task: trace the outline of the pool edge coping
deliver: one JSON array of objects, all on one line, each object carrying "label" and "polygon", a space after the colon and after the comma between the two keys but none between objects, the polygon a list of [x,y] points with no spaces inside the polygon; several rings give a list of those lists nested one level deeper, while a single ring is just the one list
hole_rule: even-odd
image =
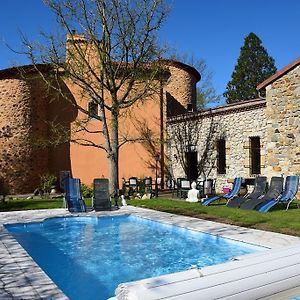
[{"label": "pool edge coping", "polygon": [[[272,232],[268,232],[249,228],[245,228],[232,225],[219,223],[196,218],[178,215],[147,209],[136,207],[129,206],[123,207],[119,210],[81,213],[70,213],[64,209],[38,210],[34,211],[0,212],[0,248],[4,249],[4,253],[1,257],[0,264],[0,288],[1,286],[0,297],[3,289],[8,288],[4,285],[10,286],[6,294],[12,297],[9,299],[17,299],[22,292],[26,296],[33,296],[37,299],[41,299],[49,297],[52,299],[68,299],[63,293],[55,284],[16,241],[6,229],[3,225],[17,223],[38,222],[50,218],[56,217],[79,216],[103,216],[132,214],[143,218],[198,231],[220,236],[234,240],[243,242],[268,248],[274,248],[288,246],[300,242],[300,238]],[[3,272],[3,266],[12,268],[16,274],[13,277]],[[23,269],[24,266],[30,269]],[[1,263],[4,259],[5,264]],[[10,249],[11,245],[14,248]]]}]

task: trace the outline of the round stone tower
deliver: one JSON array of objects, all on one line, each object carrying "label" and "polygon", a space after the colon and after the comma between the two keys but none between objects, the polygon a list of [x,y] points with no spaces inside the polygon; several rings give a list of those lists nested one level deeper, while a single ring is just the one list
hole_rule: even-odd
[{"label": "round stone tower", "polygon": [[[39,184],[39,175],[45,174],[48,168],[47,150],[32,144],[36,142],[37,137],[47,138],[47,125],[45,121],[47,108],[41,83],[36,79],[23,79],[18,73],[18,69],[12,68],[0,71],[0,175],[4,180],[4,184],[8,186],[9,192],[15,194],[32,192]],[[35,132],[35,137],[31,134]]]},{"label": "round stone tower", "polygon": [[183,63],[171,60],[166,60],[164,61],[168,68],[171,76],[165,88],[167,101],[167,116],[169,117],[185,113],[188,111],[196,111],[196,83],[201,79],[200,75],[197,70],[190,66]]}]

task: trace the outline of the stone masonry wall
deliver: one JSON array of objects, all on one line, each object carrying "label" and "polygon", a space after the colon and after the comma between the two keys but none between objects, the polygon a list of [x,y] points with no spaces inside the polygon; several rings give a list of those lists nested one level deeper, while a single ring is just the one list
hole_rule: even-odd
[{"label": "stone masonry wall", "polygon": [[187,104],[192,103],[190,104],[195,104],[196,96],[196,80],[194,76],[190,73],[180,68],[170,65],[169,70],[171,74],[170,78],[166,87],[166,92],[170,94],[174,98],[182,105],[187,109]]},{"label": "stone masonry wall", "polygon": [[[265,151],[266,129],[267,123],[265,113],[265,107],[258,107],[250,110],[240,111],[232,111],[231,113],[215,115],[213,114],[208,114],[204,117],[188,121],[195,122],[197,131],[201,133],[197,141],[190,141],[198,145],[196,148],[199,162],[204,156],[205,151],[208,156],[204,160],[204,173],[206,177],[216,179],[216,188],[217,192],[221,192],[223,186],[227,183],[227,179],[233,178],[237,176],[241,176],[245,178],[254,177],[250,174],[249,155],[249,137],[260,137],[261,149],[261,174],[265,173],[264,169],[265,163],[264,159]],[[223,137],[226,141],[226,174],[217,174],[217,152],[216,141]],[[170,141],[170,149],[169,156],[171,160],[172,171],[174,178],[185,177],[185,175],[178,158],[175,154],[174,141]],[[168,125],[168,130],[174,130],[174,126],[179,126],[175,123]]]},{"label": "stone masonry wall", "polygon": [[40,117],[44,117],[41,112],[46,110],[41,108],[39,104],[31,104],[35,101],[41,101],[42,97],[41,93],[37,92],[39,88],[37,84],[32,83],[19,79],[8,79],[0,80],[0,176],[3,177],[10,190],[10,193],[24,193],[31,192],[37,187],[38,181],[37,173],[42,174],[46,171],[46,163],[44,166],[39,163],[40,158],[46,159],[44,151],[33,149],[29,141],[30,136],[33,128],[32,124],[35,123],[34,130],[43,130],[37,121]]},{"label": "stone masonry wall", "polygon": [[300,174],[300,96],[300,66],[297,66],[271,84],[266,88],[266,96],[267,104],[266,115],[268,119],[267,127],[266,164],[267,162],[266,173],[269,176],[280,176],[282,173],[284,176],[291,175]]}]

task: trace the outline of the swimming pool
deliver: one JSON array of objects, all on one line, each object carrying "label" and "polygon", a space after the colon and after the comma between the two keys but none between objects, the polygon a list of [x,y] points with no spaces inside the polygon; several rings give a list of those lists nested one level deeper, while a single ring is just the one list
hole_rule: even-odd
[{"label": "swimming pool", "polygon": [[114,295],[114,291],[119,283],[186,270],[195,266],[200,267],[220,263],[228,260],[234,256],[241,255],[258,251],[262,248],[243,243],[236,242],[216,236],[189,230],[148,220],[130,215],[114,217],[65,217],[48,219],[43,222],[35,223],[6,225],[6,227],[31,256],[57,285],[70,299],[106,299]]}]

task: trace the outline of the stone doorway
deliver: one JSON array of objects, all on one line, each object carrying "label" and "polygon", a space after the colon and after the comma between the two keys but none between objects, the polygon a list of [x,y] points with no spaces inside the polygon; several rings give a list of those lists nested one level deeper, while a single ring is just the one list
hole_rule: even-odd
[{"label": "stone doorway", "polygon": [[197,166],[198,162],[197,155],[197,151],[192,151],[190,152],[186,152],[186,156],[187,172],[187,176],[189,180],[196,180],[198,177],[198,171]]}]

